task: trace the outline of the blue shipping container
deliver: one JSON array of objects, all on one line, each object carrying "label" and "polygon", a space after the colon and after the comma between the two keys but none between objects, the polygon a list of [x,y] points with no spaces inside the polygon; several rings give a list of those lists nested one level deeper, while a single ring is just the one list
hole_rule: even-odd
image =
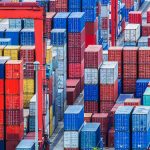
[{"label": "blue shipping container", "polygon": [[0,29],[0,38],[4,38],[5,36],[5,30],[7,29]]},{"label": "blue shipping container", "polygon": [[0,147],[1,149],[0,150],[5,150],[5,142],[2,140],[0,140]]},{"label": "blue shipping container", "polygon": [[68,32],[72,32],[79,33],[82,31],[85,26],[85,13],[83,12],[73,12],[73,14],[72,12],[68,18]]},{"label": "blue shipping container", "polygon": [[35,116],[30,116],[29,119],[29,131],[31,132],[35,132]]},{"label": "blue shipping container", "polygon": [[84,125],[85,126],[81,129],[80,136],[80,149],[83,150],[93,150],[94,147],[100,147],[100,139],[101,141],[100,132],[100,124],[98,123],[88,123]]},{"label": "blue shipping container", "polygon": [[84,122],[84,107],[81,105],[72,105],[71,107],[70,105],[64,113],[64,130],[77,131],[80,129]]},{"label": "blue shipping container", "polygon": [[20,45],[20,29],[7,29],[5,33],[5,38],[10,38],[11,40],[11,45]]},{"label": "blue shipping container", "polygon": [[137,106],[134,110],[132,114],[132,131],[148,131],[150,128],[150,106]]},{"label": "blue shipping container", "polygon": [[69,17],[70,13],[64,12],[59,12],[61,13],[57,13],[53,19],[54,28],[57,29],[67,29],[67,24],[68,22],[67,18]]},{"label": "blue shipping container", "polygon": [[84,85],[84,101],[98,101],[99,99],[99,86],[97,85],[86,85],[88,84]]},{"label": "blue shipping container", "polygon": [[68,6],[69,12],[81,12],[81,1],[83,0],[68,0]]},{"label": "blue shipping container", "polygon": [[131,126],[131,116],[132,118],[131,114],[133,110],[133,107],[131,106],[122,106],[118,107],[118,108],[115,113],[115,131],[126,131],[130,132]]},{"label": "blue shipping container", "polygon": [[3,46],[11,45],[11,39],[9,38],[0,38],[0,45],[5,45]]},{"label": "blue shipping container", "polygon": [[115,135],[114,141],[115,149],[122,150],[129,150],[131,147],[131,139],[130,132],[120,132],[116,131],[114,137]]},{"label": "blue shipping container", "polygon": [[122,92],[122,80],[120,79],[118,79],[118,94],[119,96]]},{"label": "blue shipping container", "polygon": [[66,29],[53,29],[51,32],[51,44],[54,46],[62,46],[66,44],[66,39],[67,41],[66,37],[67,39],[66,33]]},{"label": "blue shipping container", "polygon": [[1,56],[0,59],[0,79],[4,79],[5,77],[5,64],[7,61],[8,60],[1,59]]},{"label": "blue shipping container", "polygon": [[126,99],[129,98],[134,98],[134,94],[120,94],[116,102],[118,104],[123,104]]},{"label": "blue shipping container", "polygon": [[29,139],[23,139],[25,140],[21,140],[21,141],[16,148],[16,150],[35,150],[35,140]]}]

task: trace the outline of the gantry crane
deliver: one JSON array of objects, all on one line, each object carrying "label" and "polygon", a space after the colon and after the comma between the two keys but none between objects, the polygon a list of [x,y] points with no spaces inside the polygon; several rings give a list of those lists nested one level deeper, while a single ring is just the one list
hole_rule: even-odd
[{"label": "gantry crane", "polygon": [[45,68],[44,70],[45,59],[46,45],[44,37],[44,28],[45,22],[44,24],[45,13],[44,9],[41,7],[36,3],[12,3],[14,2],[6,3],[2,3],[1,1],[0,6],[0,19],[34,19],[34,23],[35,39],[35,54],[36,62],[37,60],[40,64],[40,69],[38,72],[38,91],[37,95],[38,99],[38,135],[39,149],[42,149],[43,135],[44,134],[43,129],[44,124],[43,117],[43,102],[44,98],[43,89],[43,82],[45,78]]}]

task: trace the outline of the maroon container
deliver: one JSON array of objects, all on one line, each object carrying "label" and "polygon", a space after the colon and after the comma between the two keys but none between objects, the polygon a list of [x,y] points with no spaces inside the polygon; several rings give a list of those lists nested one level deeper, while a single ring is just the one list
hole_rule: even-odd
[{"label": "maroon container", "polygon": [[101,29],[105,30],[109,28],[109,18],[107,17],[103,17],[101,20]]},{"label": "maroon container", "polygon": [[108,147],[114,147],[114,132],[115,134],[114,128],[111,128],[108,133]]},{"label": "maroon container", "polygon": [[80,79],[80,93],[83,91],[84,87],[84,74]]},{"label": "maroon container", "polygon": [[109,118],[108,113],[95,113],[92,117],[92,122],[95,122],[100,123],[101,131],[102,132],[107,132],[108,130],[108,120],[109,122],[108,118],[109,120],[108,116]]},{"label": "maroon container", "polygon": [[56,1],[55,0],[53,1],[49,1],[49,8],[50,12],[56,12]]},{"label": "maroon container", "polygon": [[67,83],[66,81],[67,88],[75,88],[75,98],[77,98],[79,96],[80,92],[80,80],[78,79],[67,79]]},{"label": "maroon container", "polygon": [[56,12],[67,12],[68,10],[68,1],[66,0],[55,0],[56,4]]},{"label": "maroon container", "polygon": [[114,104],[114,102],[112,101],[107,102],[109,101],[101,101],[100,104],[100,112],[103,113],[109,113],[112,108],[113,108]]},{"label": "maroon container", "polygon": [[123,78],[123,92],[126,93],[135,93],[136,89],[136,82],[137,78]]},{"label": "maroon container", "polygon": [[123,60],[122,61],[123,57],[123,47],[110,47],[108,51],[108,61],[117,61],[118,63],[118,78],[122,78],[122,70],[123,72],[122,68],[122,64]]},{"label": "maroon container", "polygon": [[33,63],[30,62],[25,65],[24,74],[24,78],[27,79],[34,79],[34,68]]},{"label": "maroon container", "polygon": [[147,23],[150,23],[150,7],[147,11]]},{"label": "maroon container", "polygon": [[35,139],[35,132],[30,132],[23,138],[26,139]]},{"label": "maroon container", "polygon": [[91,122],[92,118],[92,113],[84,113],[84,121],[87,122]]},{"label": "maroon container", "polygon": [[7,110],[5,111],[6,115],[6,125],[20,125],[20,122],[23,122],[23,110]]},{"label": "maroon container", "polygon": [[89,35],[93,34],[92,35],[96,33],[98,29],[98,18],[95,18],[97,19],[93,22],[86,22],[85,26],[85,30],[86,34],[91,34]]},{"label": "maroon container", "polygon": [[140,11],[132,11],[130,12],[129,13],[129,23],[134,24],[140,24],[141,26],[142,22],[142,12]]},{"label": "maroon container", "polygon": [[81,48],[82,46],[85,42],[85,28],[79,33],[68,33],[68,45],[69,49],[71,47],[77,47]]},{"label": "maroon container", "polygon": [[150,23],[142,25],[142,33],[141,31],[142,35],[143,36],[150,36]]},{"label": "maroon container", "polygon": [[126,78],[137,78],[137,64],[124,64],[123,67],[124,72],[123,73],[123,77]]},{"label": "maroon container", "polygon": [[84,56],[84,62],[85,68],[99,68],[102,62],[102,46],[98,45],[90,45],[85,49]]},{"label": "maroon container", "polygon": [[65,89],[67,90],[67,105],[73,105],[74,101],[75,103],[76,97],[75,88],[69,88]]},{"label": "maroon container", "polygon": [[82,46],[83,47],[68,47],[68,62],[71,63],[81,63],[82,62],[84,58],[85,44],[84,42]]},{"label": "maroon container", "polygon": [[102,101],[111,102],[115,102],[117,100],[118,96],[118,79],[117,79],[114,84],[100,84],[100,99],[101,103]]},{"label": "maroon container", "polygon": [[104,147],[107,147],[107,141],[108,137],[107,139],[108,135],[108,132],[101,132],[101,137],[102,135]]},{"label": "maroon container", "polygon": [[17,145],[21,142],[17,140],[7,140],[6,143],[6,150],[16,150]]},{"label": "maroon container", "polygon": [[84,104],[84,112],[87,113],[98,113],[98,104],[99,106],[98,102],[94,101],[85,101]]}]

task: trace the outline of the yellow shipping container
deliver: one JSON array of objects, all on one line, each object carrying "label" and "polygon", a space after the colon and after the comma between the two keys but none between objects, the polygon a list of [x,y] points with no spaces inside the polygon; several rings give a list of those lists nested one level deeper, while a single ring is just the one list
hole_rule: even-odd
[{"label": "yellow shipping container", "polygon": [[46,63],[48,63],[52,62],[52,46],[47,46],[46,55]]},{"label": "yellow shipping container", "polygon": [[31,99],[34,95],[35,94],[27,94],[29,93],[23,95],[24,104],[24,108],[29,108],[29,104]]},{"label": "yellow shipping container", "polygon": [[34,79],[24,79],[23,82],[23,92],[25,93],[29,93],[33,94],[34,92]]},{"label": "yellow shipping container", "polygon": [[49,110],[50,116],[49,114],[50,117],[50,121],[53,121],[53,109],[51,105],[50,107],[50,112]]},{"label": "yellow shipping container", "polygon": [[50,121],[50,126],[49,124],[50,130],[50,138],[52,136],[53,132],[53,121]]},{"label": "yellow shipping container", "polygon": [[10,56],[12,60],[18,60],[19,58],[19,54],[20,46],[6,46],[4,49],[4,56]]},{"label": "yellow shipping container", "polygon": [[5,46],[0,46],[0,56],[3,56],[3,53]]}]

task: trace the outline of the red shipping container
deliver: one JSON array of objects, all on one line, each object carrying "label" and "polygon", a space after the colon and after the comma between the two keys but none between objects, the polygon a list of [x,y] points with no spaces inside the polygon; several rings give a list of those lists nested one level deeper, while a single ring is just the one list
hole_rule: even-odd
[{"label": "red shipping container", "polygon": [[68,66],[69,64],[68,73],[69,74],[68,77],[71,78],[75,78],[73,79],[77,78],[81,78],[84,74],[84,60],[80,63],[69,63]]},{"label": "red shipping container", "polygon": [[96,16],[99,16],[101,13],[101,3],[99,2],[97,2],[96,11]]},{"label": "red shipping container", "polygon": [[136,78],[124,78],[123,81],[123,92],[126,93],[135,93],[136,89]]},{"label": "red shipping container", "polygon": [[16,150],[17,145],[21,142],[18,140],[19,141],[15,140],[7,140],[6,143],[6,150]]},{"label": "red shipping container", "polygon": [[68,62],[71,63],[81,63],[82,62],[84,58],[85,44],[85,43],[81,46],[83,47],[68,47]]},{"label": "red shipping container", "polygon": [[95,18],[97,19],[93,22],[86,22],[85,27],[86,36],[87,35],[93,35],[97,33],[98,29],[98,18]]},{"label": "red shipping container", "polygon": [[26,136],[25,135],[24,139],[35,139],[35,132],[28,132]]},{"label": "red shipping container", "polygon": [[108,130],[108,125],[109,121],[108,123],[109,119],[108,121],[109,117],[108,119],[108,113],[95,113],[92,117],[92,122],[95,122],[100,123],[101,131],[102,132],[107,132]]},{"label": "red shipping container", "polygon": [[20,60],[10,60],[6,62],[5,67],[5,78],[7,79],[11,79],[9,78],[14,79],[18,79],[19,78],[23,80],[23,72],[22,74],[23,66],[23,62]]},{"label": "red shipping container", "polygon": [[75,88],[68,88],[66,89],[67,93],[67,105],[73,105],[74,101],[75,103],[76,97]]},{"label": "red shipping container", "polygon": [[147,23],[150,23],[150,7],[147,11]]},{"label": "red shipping container", "polygon": [[148,24],[143,24],[142,27],[142,33],[141,31],[142,35],[143,36],[150,36],[150,23]]},{"label": "red shipping container", "polygon": [[3,94],[4,94],[4,79],[0,79],[0,95]]},{"label": "red shipping container", "polygon": [[80,93],[83,91],[84,87],[84,74],[80,79]]},{"label": "red shipping container", "polygon": [[94,101],[84,101],[84,112],[87,113],[98,113],[98,109],[99,105],[98,102]]},{"label": "red shipping container", "polygon": [[85,43],[86,43],[85,46],[88,47],[90,45],[96,45],[97,43],[97,33],[94,33],[96,34],[90,35],[86,34]]},{"label": "red shipping container", "polygon": [[119,106],[124,106],[124,104],[115,104],[109,113],[109,123],[111,127],[114,127],[114,117],[115,113]]},{"label": "red shipping container", "polygon": [[24,119],[23,116],[23,109],[21,110],[15,110],[11,109],[13,110],[7,110],[5,111],[6,115],[6,125],[20,125],[21,121],[22,123]]},{"label": "red shipping container", "polygon": [[4,95],[0,95],[0,110],[4,110]]},{"label": "red shipping container", "polygon": [[20,49],[20,60],[24,61],[22,62],[25,63],[32,62],[32,64],[35,60],[35,46],[22,46]]},{"label": "red shipping container", "polygon": [[88,123],[91,122],[92,117],[92,113],[84,113],[84,121]]},{"label": "red shipping container", "polygon": [[11,126],[13,125],[6,126],[6,140],[21,140],[23,138],[24,132],[24,125],[22,122],[21,125],[15,125]]},{"label": "red shipping container", "polygon": [[99,68],[102,62],[102,46],[100,45],[90,45],[85,49],[84,56],[84,67],[87,68]]},{"label": "red shipping container", "polygon": [[150,78],[150,65],[148,64],[139,64],[138,67],[138,78],[142,79],[145,78],[145,79],[148,78],[146,79]]},{"label": "red shipping container", "polygon": [[55,0],[50,0],[49,3],[49,8],[50,12],[56,12],[56,4]]},{"label": "red shipping container", "polygon": [[6,95],[5,98],[6,104],[5,108],[6,106],[6,109],[23,109],[23,96],[17,95]]},{"label": "red shipping container", "polygon": [[109,28],[109,18],[108,17],[104,17],[102,18],[101,19],[101,29],[105,30]]},{"label": "red shipping container", "polygon": [[123,57],[123,47],[110,47],[108,51],[108,61],[117,61],[118,63],[118,78],[120,78],[121,80],[122,76],[122,70],[123,72],[122,68],[122,64],[123,60],[122,61]]},{"label": "red shipping container", "polygon": [[0,110],[0,125],[3,125],[4,123],[4,111],[2,110]]},{"label": "red shipping container", "polygon": [[100,112],[103,113],[109,113],[112,108],[113,108],[114,104],[113,100],[111,103],[111,101],[109,102],[105,101],[101,101],[100,104]]},{"label": "red shipping container", "polygon": [[114,128],[111,128],[108,133],[108,147],[114,147],[114,136],[115,132]]},{"label": "red shipping container", "polygon": [[123,50],[123,64],[137,64],[137,58],[138,54],[137,56],[138,48],[139,47],[124,47]]},{"label": "red shipping container", "polygon": [[4,125],[2,124],[0,124],[0,140],[4,140]]},{"label": "red shipping container", "polygon": [[140,106],[141,104],[141,99],[139,98],[129,98],[131,99],[127,99],[124,101],[124,105],[127,106]]},{"label": "red shipping container", "polygon": [[150,47],[150,35],[148,38],[148,47]]},{"label": "red shipping container", "polygon": [[77,98],[79,96],[80,92],[80,80],[78,79],[67,79],[67,80],[66,84],[67,88],[75,88],[75,94],[76,94],[75,98]]},{"label": "red shipping container", "polygon": [[142,12],[140,11],[130,11],[129,14],[129,23],[136,24],[140,24],[141,26],[142,22]]},{"label": "red shipping container", "polygon": [[71,47],[77,47],[81,48],[85,42],[85,28],[79,33],[68,33],[68,47],[71,48],[69,47],[73,48]]},{"label": "red shipping container", "polygon": [[100,84],[100,102],[104,101],[107,102],[115,102],[117,100],[118,96],[118,79],[117,79],[114,84]]},{"label": "red shipping container", "polygon": [[68,0],[55,0],[56,6],[56,12],[67,12],[68,10]]},{"label": "red shipping container", "polygon": [[140,47],[138,53],[138,64],[150,64],[150,47]]},{"label": "red shipping container", "polygon": [[127,79],[128,78],[137,78],[137,65],[135,64],[124,64],[123,67],[123,77]]},{"label": "red shipping container", "polygon": [[19,94],[23,93],[23,79],[22,81],[18,79],[6,79],[5,82],[5,94],[12,94],[21,95]]}]

